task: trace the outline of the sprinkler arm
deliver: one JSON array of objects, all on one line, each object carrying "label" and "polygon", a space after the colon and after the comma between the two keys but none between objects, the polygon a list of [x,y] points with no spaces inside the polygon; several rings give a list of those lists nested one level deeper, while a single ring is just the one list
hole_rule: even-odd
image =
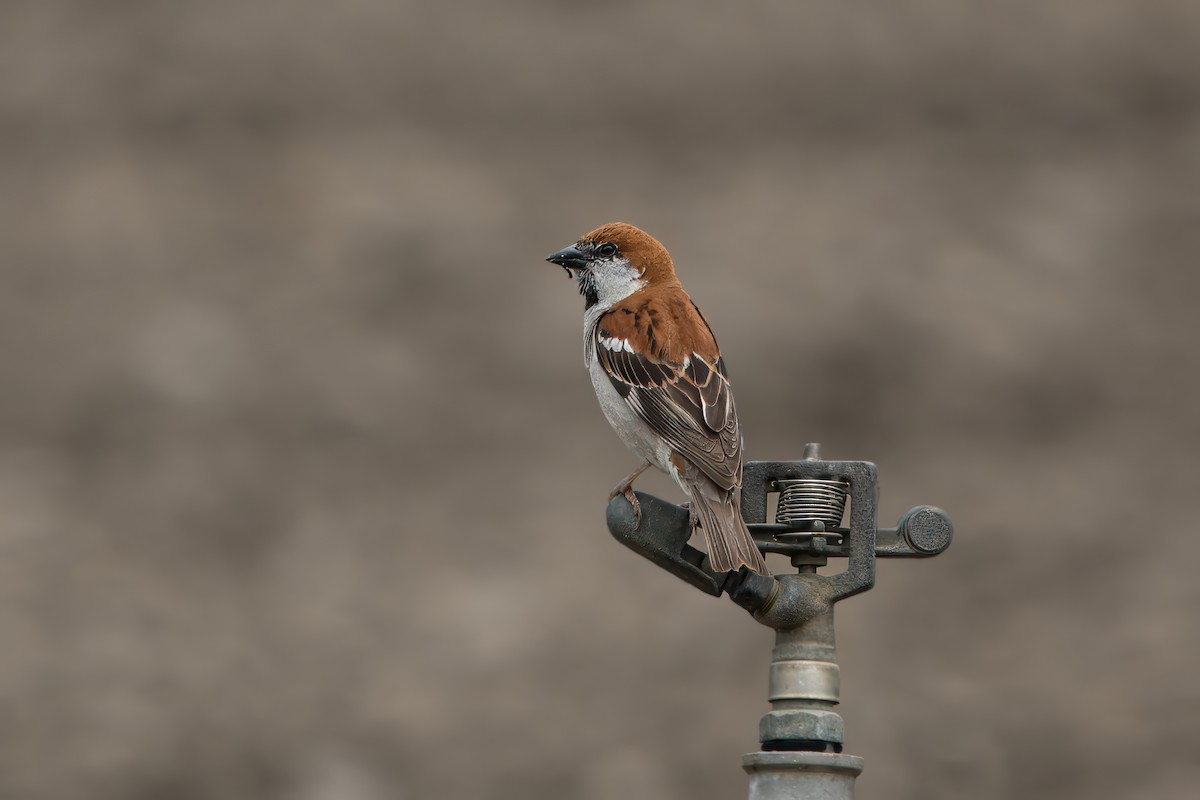
[{"label": "sprinkler arm", "polygon": [[[828,462],[810,459],[790,462],[748,462],[743,473],[742,514],[765,551],[796,552],[774,542],[766,524],[768,494],[776,480],[794,478],[840,478],[850,483],[851,516],[849,529],[840,544],[828,544],[822,537],[808,543],[804,552],[826,557],[847,557],[847,569],[832,575],[804,574],[800,583],[755,575],[745,570],[734,573],[718,573],[711,570],[706,554],[688,544],[691,534],[687,509],[643,492],[636,493],[641,505],[641,518],[638,522],[628,501],[619,495],[610,501],[605,515],[610,533],[621,543],[692,586],[716,597],[724,593],[769,627],[787,626],[784,619],[767,620],[761,612],[775,610],[783,595],[788,595],[786,606],[796,606],[785,618],[805,617],[804,609],[827,605],[869,589],[874,583],[876,557],[931,557],[948,548],[952,537],[952,526],[946,514],[933,506],[917,506],[903,515],[895,528],[876,528],[877,470],[870,462]],[[792,597],[803,585],[805,598]]]}]

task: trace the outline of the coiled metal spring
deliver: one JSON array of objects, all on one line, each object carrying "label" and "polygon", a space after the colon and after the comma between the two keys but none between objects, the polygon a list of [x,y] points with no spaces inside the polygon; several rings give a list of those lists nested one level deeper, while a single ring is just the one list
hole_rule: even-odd
[{"label": "coiled metal spring", "polygon": [[822,523],[823,530],[832,530],[840,527],[850,486],[848,482],[840,480],[805,478],[792,479],[780,479],[773,482],[779,493],[778,503],[775,518],[777,524],[792,526],[800,530],[821,529],[813,523]]}]

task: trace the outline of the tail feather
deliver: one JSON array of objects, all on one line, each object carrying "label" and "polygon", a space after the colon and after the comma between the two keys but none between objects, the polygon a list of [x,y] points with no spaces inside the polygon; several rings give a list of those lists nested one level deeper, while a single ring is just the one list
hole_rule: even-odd
[{"label": "tail feather", "polygon": [[723,491],[710,481],[693,482],[690,494],[693,509],[697,516],[706,541],[711,569],[716,572],[734,571],[745,565],[753,572],[766,576],[770,574],[762,554],[758,549],[741,515],[740,508],[740,495],[736,489],[730,492]]}]

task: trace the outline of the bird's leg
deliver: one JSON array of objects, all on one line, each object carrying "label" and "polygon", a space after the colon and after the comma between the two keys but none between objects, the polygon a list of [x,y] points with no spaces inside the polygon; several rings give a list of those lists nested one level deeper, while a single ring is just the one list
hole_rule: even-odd
[{"label": "bird's leg", "polygon": [[689,515],[688,520],[689,531],[693,534],[700,525],[699,520],[696,514],[692,503],[689,501],[681,504],[681,507],[687,509]]},{"label": "bird's leg", "polygon": [[633,509],[635,517],[635,527],[639,524],[641,515],[640,504],[632,488],[632,482],[651,466],[650,462],[645,462],[616,485],[607,497],[610,501],[618,495],[624,495]]}]

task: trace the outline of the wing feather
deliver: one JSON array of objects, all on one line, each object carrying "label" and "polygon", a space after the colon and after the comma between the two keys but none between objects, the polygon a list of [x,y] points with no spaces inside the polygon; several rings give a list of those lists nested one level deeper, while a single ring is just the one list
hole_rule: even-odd
[{"label": "wing feather", "polygon": [[[693,352],[671,354],[663,350],[607,347],[603,342],[625,339],[631,342],[654,341],[652,329],[639,337],[637,329],[621,324],[630,314],[615,318],[610,311],[598,321],[593,338],[594,351],[614,386],[639,417],[667,440],[673,449],[685,456],[722,489],[731,490],[740,487],[743,462],[741,450],[742,441],[732,394],[722,359]],[[703,348],[713,352],[715,344],[705,324],[704,329],[712,346]]]}]

